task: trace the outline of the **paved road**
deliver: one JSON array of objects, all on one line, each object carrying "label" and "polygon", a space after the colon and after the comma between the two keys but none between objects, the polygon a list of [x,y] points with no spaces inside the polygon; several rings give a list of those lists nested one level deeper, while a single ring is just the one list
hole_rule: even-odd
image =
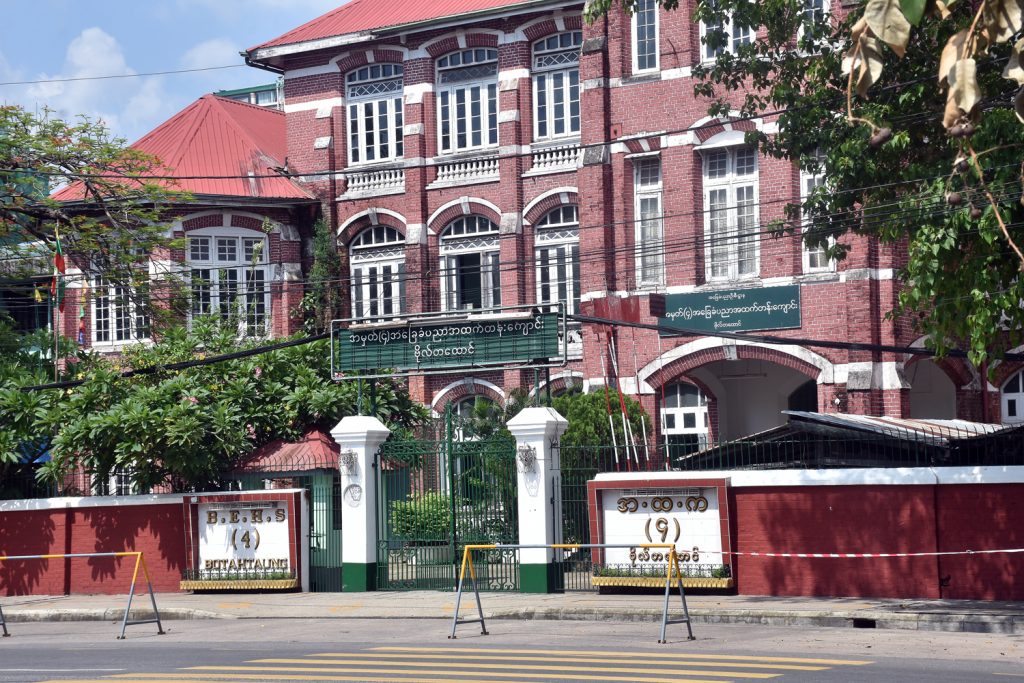
[{"label": "paved road", "polygon": [[19,624],[14,637],[0,640],[0,680],[4,683],[50,682],[115,683],[266,683],[270,681],[349,681],[427,683],[458,681],[465,683],[534,683],[538,681],[709,683],[761,681],[792,683],[867,681],[1024,681],[1024,647],[1016,636],[813,628],[763,628],[745,625],[708,625],[697,628],[697,641],[685,640],[685,625],[670,626],[668,645],[658,645],[656,623],[530,622],[495,620],[488,623],[490,636],[481,636],[477,627],[465,626],[454,642],[445,638],[451,622],[440,620],[313,620],[267,619],[224,622],[174,622],[162,637],[149,624],[129,628],[127,641],[115,641],[119,626],[108,622]]}]

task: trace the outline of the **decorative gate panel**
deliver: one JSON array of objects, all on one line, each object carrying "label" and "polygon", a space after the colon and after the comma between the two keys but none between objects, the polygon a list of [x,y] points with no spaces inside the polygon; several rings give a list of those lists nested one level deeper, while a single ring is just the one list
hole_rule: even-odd
[{"label": "decorative gate panel", "polygon": [[[448,428],[448,438],[439,440],[394,440],[382,445],[377,455],[378,495],[378,532],[377,587],[382,590],[455,589],[464,545],[473,544],[515,543],[517,538],[517,498],[514,442],[502,439],[483,441],[458,440]],[[479,553],[473,557],[481,590],[518,590],[518,553],[510,550]]]}]

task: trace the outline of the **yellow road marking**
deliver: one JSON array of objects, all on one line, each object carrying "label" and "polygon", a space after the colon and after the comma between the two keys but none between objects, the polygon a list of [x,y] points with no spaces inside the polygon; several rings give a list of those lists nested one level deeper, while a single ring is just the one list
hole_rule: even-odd
[{"label": "yellow road marking", "polygon": [[[137,678],[132,679],[115,676],[117,683],[151,683],[155,680],[187,680],[191,683],[214,683],[225,680],[278,681],[346,681],[420,683],[450,683],[454,680],[451,676],[466,676],[475,673],[449,672],[442,678],[413,677],[403,676],[399,678],[387,677],[333,675],[329,676],[318,675],[246,674],[215,673],[211,674],[193,674],[178,672],[166,674],[131,674]],[[672,676],[660,678],[646,677],[632,677],[628,680],[634,683],[733,683],[703,679],[683,679]],[[559,680],[623,681],[622,677],[611,677],[579,675],[560,675]],[[548,674],[495,674],[507,678],[535,678],[551,680]],[[494,678],[484,679],[471,679],[459,678],[457,683],[499,683]],[[70,681],[63,680],[50,683],[99,683],[96,681]],[[386,670],[370,670],[370,673],[382,674],[387,673],[408,673],[403,671],[393,672]],[[105,683],[110,683],[110,679],[104,679]],[[350,669],[352,673],[360,669]]]},{"label": "yellow road marking", "polygon": [[[369,649],[375,651],[402,652],[449,652],[548,655],[572,655],[631,658],[640,655],[654,655],[674,659],[705,659],[768,662],[780,662],[845,666],[856,666],[872,664],[872,661],[811,658],[754,656],[670,653],[664,654],[647,651],[618,652],[580,650],[509,649],[489,648],[448,648],[380,646]],[[311,656],[338,656],[333,653]]]},{"label": "yellow road marking", "polygon": [[1024,677],[1024,674],[1018,673],[1009,673],[995,672],[991,675],[1001,676],[1018,677]]},{"label": "yellow road marking", "polygon": [[221,609],[244,609],[248,608],[252,606],[252,602],[223,602],[217,604],[217,607]]},{"label": "yellow road marking", "polygon": [[[362,672],[395,674],[405,672],[416,673],[407,669],[358,668],[367,666],[368,662],[352,662],[357,667],[347,666],[343,668],[321,667],[263,667],[211,665],[188,667],[188,671],[270,671],[314,673],[324,672],[329,673]],[[537,671],[566,673],[587,671],[604,673],[633,674],[648,674],[652,672],[646,669],[532,665],[513,664],[515,671]],[[549,673],[503,673],[510,666],[506,665],[478,664],[474,663],[444,663],[443,667],[449,675],[467,675],[483,673],[479,671],[466,673],[450,670],[467,668],[476,669],[496,669],[503,672],[494,674],[505,676],[551,678]],[[767,679],[777,677],[782,674],[770,673],[696,671],[673,669],[672,673],[679,676],[726,677],[750,679]],[[602,676],[597,677],[573,675],[572,678],[579,678],[599,680],[619,680],[621,676],[610,677]],[[399,666],[410,667],[422,665],[416,662],[400,663]],[[435,665],[435,662],[421,663],[426,666]],[[309,664],[308,660],[300,663]]]},{"label": "yellow road marking", "polygon": [[[392,661],[398,659],[443,660],[447,662],[469,660],[500,661],[508,663],[524,662],[528,663],[547,662],[578,663],[622,663],[622,658],[572,657],[530,657],[518,656],[508,657],[489,655],[378,653],[355,652],[346,653],[310,655],[304,659],[263,659],[249,660],[249,663],[272,663],[285,664],[298,663],[339,664],[344,663],[344,658],[353,658]],[[655,652],[630,658],[628,663],[634,665],[663,666],[695,666],[706,667],[724,665],[742,668],[805,671],[822,671],[829,667],[805,665],[735,662],[689,661],[660,658]],[[420,662],[428,666],[433,662]]]}]

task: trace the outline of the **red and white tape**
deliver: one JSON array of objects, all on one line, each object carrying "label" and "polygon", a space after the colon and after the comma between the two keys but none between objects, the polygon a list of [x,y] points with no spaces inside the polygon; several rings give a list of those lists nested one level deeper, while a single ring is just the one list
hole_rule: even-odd
[{"label": "red and white tape", "polygon": [[890,558],[965,555],[996,554],[1024,553],[1024,548],[1012,548],[1008,549],[969,550],[955,551],[918,552],[902,553],[783,553],[767,552],[701,551],[700,555],[729,555],[759,557],[841,559],[854,558]]}]

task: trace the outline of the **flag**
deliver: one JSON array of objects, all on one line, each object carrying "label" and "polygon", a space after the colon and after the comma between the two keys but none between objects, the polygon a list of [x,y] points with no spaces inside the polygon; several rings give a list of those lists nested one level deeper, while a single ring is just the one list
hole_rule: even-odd
[{"label": "flag", "polygon": [[60,313],[64,313],[64,302],[65,286],[64,277],[66,273],[66,263],[59,236],[59,233],[55,233],[56,243],[56,251],[54,257],[54,270],[53,281],[51,287],[51,296],[54,300]]}]

